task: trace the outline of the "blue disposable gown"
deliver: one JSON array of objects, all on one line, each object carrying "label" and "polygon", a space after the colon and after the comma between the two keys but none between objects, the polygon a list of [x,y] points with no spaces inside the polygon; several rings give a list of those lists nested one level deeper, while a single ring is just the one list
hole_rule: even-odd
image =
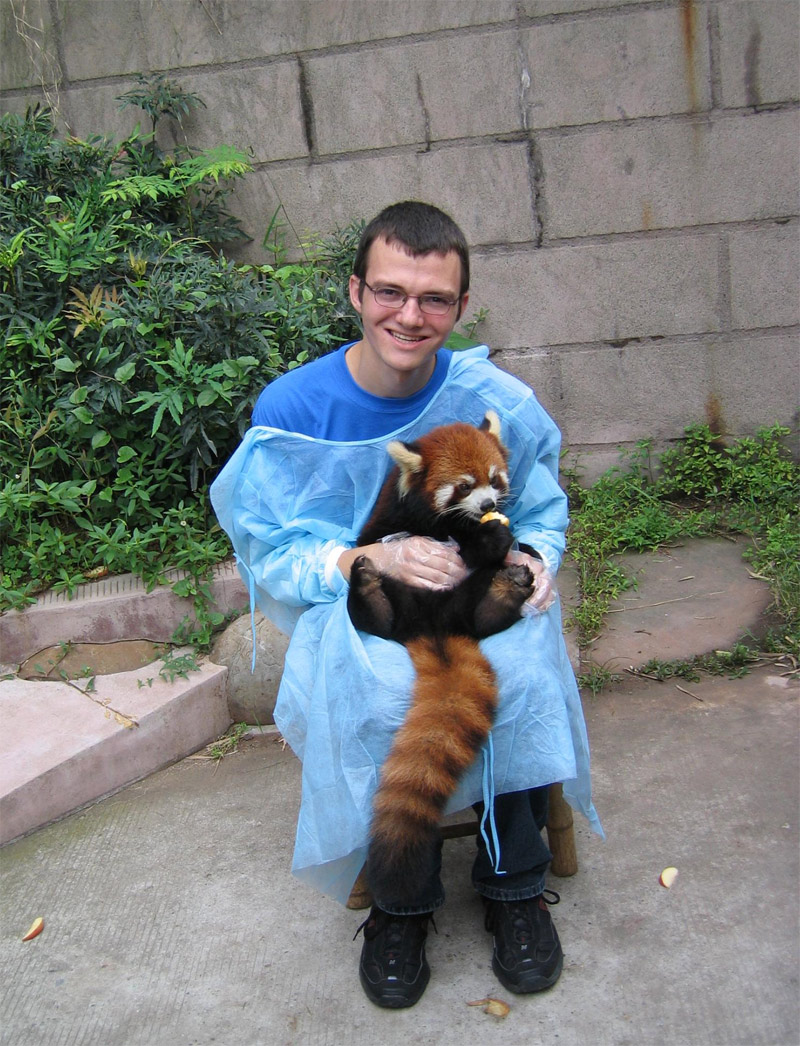
[{"label": "blue disposable gown", "polygon": [[[342,549],[353,545],[374,504],[390,463],[385,448],[390,439],[410,440],[440,424],[461,420],[478,425],[489,407],[497,411],[510,457],[511,498],[504,507],[516,539],[537,549],[554,575],[560,565],[567,522],[566,499],[556,480],[561,434],[526,385],[490,364],[485,347],[453,355],[447,379],[414,423],[382,437],[358,442],[332,442],[265,427],[252,427],[211,488],[211,498],[218,518],[231,539],[253,603],[291,637],[275,712],[275,722],[303,764],[302,793],[292,871],[301,879],[344,903],[365,859],[372,802],[382,764],[409,705],[413,679],[412,664],[403,646],[354,630],[346,610],[347,583],[334,564]],[[524,617],[509,629],[480,642],[497,675],[500,704],[490,743],[462,780],[447,809],[457,810],[495,794],[563,781],[565,797],[602,833],[591,798],[588,745],[580,698],[563,639],[558,600],[547,612]]]}]

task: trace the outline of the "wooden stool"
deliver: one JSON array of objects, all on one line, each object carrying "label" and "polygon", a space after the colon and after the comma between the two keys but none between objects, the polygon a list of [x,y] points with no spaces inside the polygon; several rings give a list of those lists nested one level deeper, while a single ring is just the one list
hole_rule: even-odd
[{"label": "wooden stool", "polygon": [[[548,845],[552,855],[550,870],[555,876],[566,877],[576,874],[578,866],[575,842],[572,809],[563,797],[562,783],[550,784],[549,793],[548,819],[546,825]],[[477,834],[478,823],[471,810],[454,814],[442,824],[442,838],[447,839]],[[351,891],[346,907],[354,910],[372,907],[373,899],[366,880],[366,868],[362,868]]]}]

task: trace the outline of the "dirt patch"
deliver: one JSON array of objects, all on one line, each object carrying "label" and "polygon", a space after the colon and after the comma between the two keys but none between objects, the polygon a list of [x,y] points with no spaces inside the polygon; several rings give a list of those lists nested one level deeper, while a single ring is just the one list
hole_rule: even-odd
[{"label": "dirt patch", "polygon": [[87,676],[112,674],[135,670],[153,662],[163,656],[168,645],[147,640],[124,640],[107,643],[66,643],[44,648],[31,656],[20,667],[18,675],[24,679],[47,678],[65,678],[75,679]]}]

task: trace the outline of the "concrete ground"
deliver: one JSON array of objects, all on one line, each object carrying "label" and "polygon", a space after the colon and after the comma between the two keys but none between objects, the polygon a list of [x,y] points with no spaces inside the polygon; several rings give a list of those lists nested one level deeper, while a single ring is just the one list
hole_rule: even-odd
[{"label": "concrete ground", "polygon": [[[670,554],[642,560],[642,584],[610,619],[615,627],[592,648],[591,659],[622,673],[610,688],[584,701],[593,754],[595,801],[608,836],[602,843],[577,821],[579,873],[550,883],[562,896],[553,913],[565,950],[564,974],[551,992],[525,998],[507,994],[491,974],[491,938],[482,930],[480,905],[468,885],[473,839],[446,842],[444,876],[449,899],[429,940],[432,983],[416,1008],[395,1012],[379,1010],[365,999],[356,978],[360,941],[351,939],[366,913],[348,911],[293,880],[289,872],[299,791],[299,763],[270,733],[246,742],[218,765],[200,756],[184,760],[1,850],[0,1042],[15,1046],[270,1046],[274,1044],[573,1044],[724,1046],[741,1043],[790,1046],[800,1041],[798,1009],[798,700],[800,684],[777,663],[763,663],[741,679],[705,677],[699,682],[647,680],[624,673],[626,659],[647,660],[681,628],[698,653],[717,645],[718,618],[698,609],[701,591],[653,599],[646,573],[664,597],[669,582],[685,587],[695,566]],[[512,1005],[502,1020],[466,1003],[495,996]],[[19,940],[37,915],[45,918],[45,931],[29,943]],[[659,886],[659,873],[670,864],[681,873],[671,890]]]}]

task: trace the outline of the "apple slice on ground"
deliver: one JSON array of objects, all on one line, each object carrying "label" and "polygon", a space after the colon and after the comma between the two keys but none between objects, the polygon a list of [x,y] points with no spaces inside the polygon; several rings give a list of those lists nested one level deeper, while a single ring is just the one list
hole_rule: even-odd
[{"label": "apple slice on ground", "polygon": [[44,927],[44,919],[41,917],[37,917],[32,924],[25,936],[23,936],[22,941],[27,941],[33,939],[41,933]]},{"label": "apple slice on ground", "polygon": [[663,870],[660,876],[659,881],[662,886],[668,889],[673,885],[679,873],[677,868],[670,866]]}]

